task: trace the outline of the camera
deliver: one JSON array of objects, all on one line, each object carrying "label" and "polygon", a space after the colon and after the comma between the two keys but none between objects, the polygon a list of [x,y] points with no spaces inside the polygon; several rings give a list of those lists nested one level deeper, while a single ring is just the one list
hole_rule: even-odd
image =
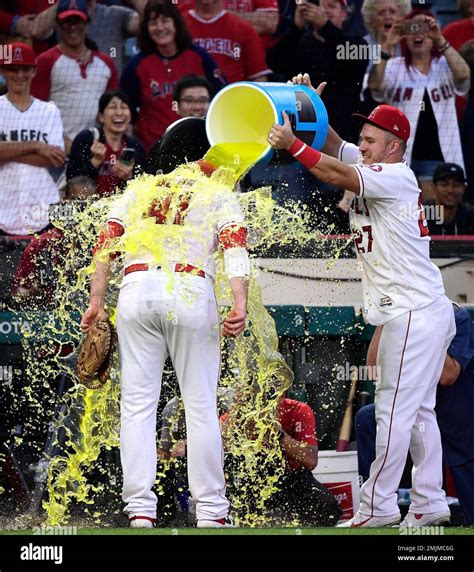
[{"label": "camera", "polygon": [[400,31],[402,35],[406,35],[410,34],[414,35],[419,34],[426,34],[429,30],[429,26],[427,22],[423,22],[410,20],[407,20],[402,23],[400,27]]},{"label": "camera", "polygon": [[131,148],[124,148],[121,153],[118,160],[123,164],[127,166],[131,165],[135,157],[135,149]]}]

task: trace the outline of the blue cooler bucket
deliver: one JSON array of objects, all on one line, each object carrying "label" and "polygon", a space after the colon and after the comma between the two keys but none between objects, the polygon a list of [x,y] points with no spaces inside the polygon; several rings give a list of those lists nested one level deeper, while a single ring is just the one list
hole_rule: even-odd
[{"label": "blue cooler bucket", "polygon": [[[266,140],[271,126],[275,123],[283,124],[282,111],[286,112],[289,116],[295,136],[308,145],[318,150],[322,148],[326,140],[328,127],[328,117],[326,109],[320,97],[312,90],[306,86],[281,83],[265,83],[237,82],[224,88],[212,100],[206,118],[206,131],[211,146],[226,143],[245,144],[254,143],[260,145],[259,154],[255,162],[267,162],[273,159],[276,153]],[[276,161],[282,160],[282,153],[279,151]]]}]

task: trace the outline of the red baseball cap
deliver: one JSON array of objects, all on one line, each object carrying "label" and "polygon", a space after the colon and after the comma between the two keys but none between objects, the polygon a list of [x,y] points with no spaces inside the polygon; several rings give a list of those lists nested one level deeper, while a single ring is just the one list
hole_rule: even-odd
[{"label": "red baseball cap", "polygon": [[0,66],[36,66],[36,58],[35,53],[31,46],[20,42],[16,42],[11,44],[4,44],[1,51]]},{"label": "red baseball cap", "polygon": [[86,21],[90,20],[89,19],[87,8],[87,0],[60,0],[57,10],[57,20],[63,20],[69,17],[76,16],[81,18]]},{"label": "red baseball cap", "polygon": [[406,144],[410,136],[410,124],[408,119],[404,113],[399,109],[389,105],[383,104],[375,108],[367,118],[363,114],[354,113],[353,116],[364,119],[364,121],[391,133],[403,140]]}]

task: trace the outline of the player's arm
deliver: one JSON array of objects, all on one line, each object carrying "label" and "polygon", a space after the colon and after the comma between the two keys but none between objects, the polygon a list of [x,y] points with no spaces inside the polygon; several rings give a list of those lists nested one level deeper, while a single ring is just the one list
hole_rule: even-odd
[{"label": "player's arm", "polygon": [[222,334],[225,336],[232,336],[236,337],[242,333],[245,327],[247,312],[248,284],[248,278],[242,277],[234,277],[229,279],[231,289],[233,298],[233,306],[224,320]]},{"label": "player's arm", "polygon": [[292,131],[288,116],[284,111],[283,114],[284,125],[274,124],[270,131],[267,141],[276,149],[286,149],[316,177],[321,180],[337,187],[341,187],[360,195],[360,185],[358,173],[354,167],[347,165],[336,159],[330,156],[315,150],[305,144],[295,137]]},{"label": "player's arm", "polygon": [[101,262],[97,261],[95,271],[91,279],[89,302],[89,306],[83,316],[80,324],[80,328],[83,333],[87,333],[92,325],[97,321],[107,317],[105,310],[105,295],[110,277],[110,262]]},{"label": "player's arm", "polygon": [[[115,256],[114,252],[110,252],[112,243],[125,232],[122,224],[115,221],[108,220],[105,227],[100,233],[97,242],[93,252],[96,264],[94,273],[91,278],[89,301],[89,305],[81,320],[80,328],[82,332],[86,333],[95,322],[107,317],[105,310],[105,296],[110,278],[110,262]],[[103,252],[101,251],[105,251],[105,257]]]},{"label": "player's arm", "polygon": [[376,371],[375,367],[377,364],[377,357],[380,339],[383,329],[383,325],[381,326],[377,326],[369,345],[368,352],[367,350],[366,364],[368,368],[370,378],[372,381],[376,381],[376,377],[372,377],[371,371]]},{"label": "player's arm", "polygon": [[447,352],[441,376],[439,383],[445,386],[451,385],[455,383],[461,372],[461,366],[457,360],[451,357]]},{"label": "player's arm", "polygon": [[280,445],[283,452],[288,460],[296,462],[302,465],[307,470],[312,471],[317,466],[318,460],[318,445],[312,445],[306,442],[298,441],[283,431],[283,435],[280,441]]},{"label": "player's arm", "polygon": [[297,420],[295,428],[301,439],[295,439],[284,431],[279,421],[275,421],[276,427],[279,433],[279,440],[282,451],[287,459],[298,463],[308,470],[312,471],[317,466],[318,460],[318,447],[315,428],[316,424],[314,413],[309,406],[303,405]]},{"label": "player's arm", "polygon": [[247,312],[248,284],[248,280],[250,273],[250,266],[246,242],[247,231],[246,227],[241,224],[229,224],[220,229],[218,234],[220,245],[224,253],[224,262],[225,272],[229,280],[231,290],[233,299],[233,306],[224,321],[222,332],[223,336],[237,336],[242,333],[245,327]]}]

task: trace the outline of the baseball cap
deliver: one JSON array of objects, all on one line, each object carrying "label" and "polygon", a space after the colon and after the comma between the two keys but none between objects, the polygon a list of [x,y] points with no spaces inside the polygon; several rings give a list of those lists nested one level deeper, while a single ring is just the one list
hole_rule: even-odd
[{"label": "baseball cap", "polygon": [[89,20],[87,9],[87,0],[60,0],[57,10],[57,19],[60,20],[73,16],[77,16],[81,18],[86,21]]},{"label": "baseball cap", "polygon": [[436,167],[433,173],[433,182],[447,178],[453,178],[464,183],[465,181],[465,176],[464,171],[462,167],[456,164],[452,163],[442,163]]},{"label": "baseball cap", "polygon": [[383,104],[375,108],[368,117],[358,113],[354,113],[353,116],[361,118],[367,122],[393,134],[401,139],[406,143],[410,136],[410,124],[408,119],[404,113],[399,109],[389,105]]},{"label": "baseball cap", "polygon": [[3,46],[2,55],[0,59],[0,66],[7,66],[12,65],[19,66],[36,66],[36,58],[35,53],[32,47],[24,43],[16,42],[15,43],[9,44]]}]

